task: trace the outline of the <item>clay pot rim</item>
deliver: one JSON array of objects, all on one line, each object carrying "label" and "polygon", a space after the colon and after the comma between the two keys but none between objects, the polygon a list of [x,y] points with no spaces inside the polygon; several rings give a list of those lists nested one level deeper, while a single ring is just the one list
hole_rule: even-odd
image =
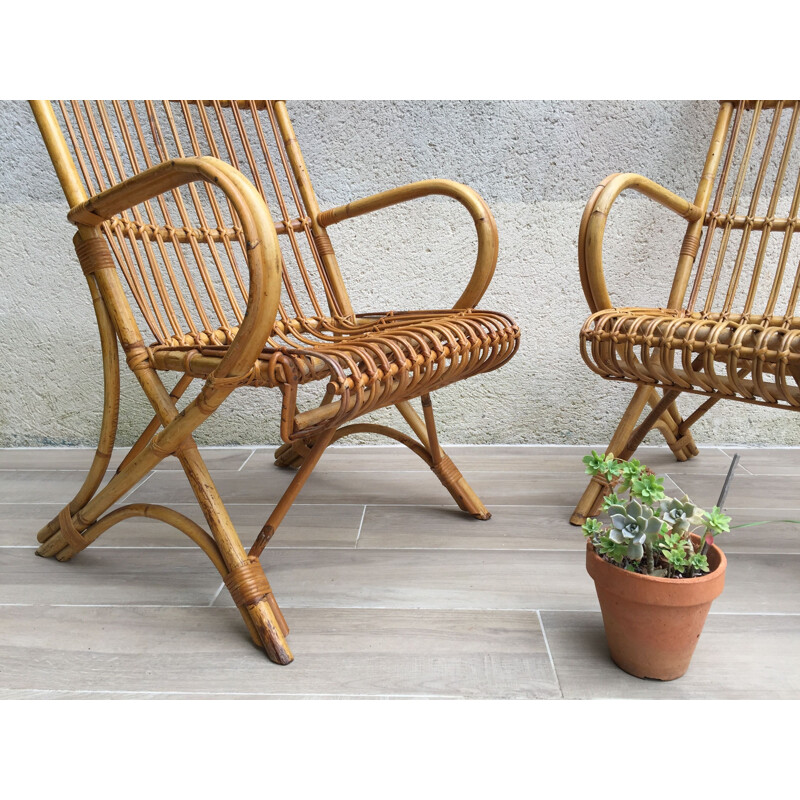
[{"label": "clay pot rim", "polygon": [[[631,572],[602,558],[596,551],[589,540],[587,542],[587,551],[593,555],[598,564],[599,568],[607,568],[623,573],[633,580],[642,580],[652,583],[669,586],[675,586],[681,584],[696,586],[716,580],[721,572],[726,570],[727,560],[723,551],[715,544],[710,545],[709,552],[713,550],[718,557],[719,563],[707,573],[698,577],[676,579]],[[691,534],[691,538],[695,543],[699,542],[699,537],[695,534]]]}]

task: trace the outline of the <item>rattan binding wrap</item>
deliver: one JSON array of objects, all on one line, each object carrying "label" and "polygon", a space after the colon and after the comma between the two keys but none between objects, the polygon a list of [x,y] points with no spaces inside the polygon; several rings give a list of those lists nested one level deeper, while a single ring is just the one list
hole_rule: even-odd
[{"label": "rattan binding wrap", "polygon": [[75,552],[79,552],[87,546],[88,542],[81,534],[74,525],[72,521],[72,514],[68,505],[58,515],[59,524],[62,532],[66,540]]}]

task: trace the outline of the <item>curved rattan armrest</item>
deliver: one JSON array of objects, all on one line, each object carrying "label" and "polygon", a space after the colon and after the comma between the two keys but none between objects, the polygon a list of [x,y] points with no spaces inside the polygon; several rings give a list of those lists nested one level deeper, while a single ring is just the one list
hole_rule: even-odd
[{"label": "curved rattan armrest", "polygon": [[119,213],[160,194],[197,180],[205,181],[218,187],[229,199],[241,223],[246,243],[249,278],[248,300],[245,314],[237,334],[224,358],[215,372],[215,379],[221,379],[244,374],[252,367],[272,331],[277,314],[281,285],[281,260],[276,231],[268,208],[262,197],[245,176],[229,164],[211,157],[193,157],[166,161],[135,175],[73,207],[68,214],[68,220],[80,226],[95,227]]},{"label": "curved rattan armrest", "polygon": [[579,264],[582,287],[592,312],[613,307],[606,286],[602,257],[603,238],[608,214],[615,200],[625,189],[633,189],[664,206],[690,222],[698,220],[702,215],[702,209],[644,176],[633,173],[616,173],[609,176],[597,187],[586,205],[581,221],[579,233]]},{"label": "curved rattan armrest", "polygon": [[499,244],[496,224],[489,208],[480,195],[468,186],[448,180],[432,179],[417,182],[376,194],[320,213],[317,218],[318,223],[324,227],[364,214],[424,196],[441,195],[450,197],[461,203],[469,212],[475,224],[478,240],[478,250],[474,269],[466,288],[453,308],[470,308],[477,305],[491,281],[496,266]]}]

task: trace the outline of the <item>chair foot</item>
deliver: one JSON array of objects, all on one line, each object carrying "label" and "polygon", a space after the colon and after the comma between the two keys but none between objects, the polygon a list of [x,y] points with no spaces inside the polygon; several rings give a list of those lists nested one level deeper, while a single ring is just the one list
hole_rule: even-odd
[{"label": "chair foot", "polygon": [[443,453],[438,463],[431,466],[432,470],[452,496],[460,509],[468,513],[476,519],[487,520],[491,518],[491,514],[487,509],[450,458]]},{"label": "chair foot", "polygon": [[596,515],[600,511],[604,496],[610,492],[610,486],[608,482],[594,475],[590,480],[581,498],[575,508],[569,520],[572,525],[582,526],[587,519]]},{"label": "chair foot", "polygon": [[53,520],[56,526],[54,531],[52,522],[40,531],[38,537],[40,543],[35,553],[38,556],[46,558],[54,558],[58,561],[65,562],[70,560],[90,544],[75,526],[73,519],[75,515],[71,513],[70,506],[66,506]]},{"label": "chair foot", "polygon": [[[651,397],[652,387],[644,384],[638,386],[615,431],[606,453],[613,453],[617,458],[629,459],[635,451],[635,446],[629,449],[628,444],[634,433],[638,419]],[[570,518],[570,522],[574,525],[582,525],[586,519],[595,515],[600,511],[603,497],[610,491],[610,486],[606,480],[594,475],[590,480]],[[642,439],[647,431],[641,427],[639,431]]]},{"label": "chair foot", "polygon": [[298,469],[302,465],[303,461],[310,451],[313,444],[299,440],[294,442],[284,443],[275,450],[274,455],[274,465],[280,468],[291,469]]},{"label": "chair foot", "polygon": [[674,401],[654,425],[663,436],[668,446],[675,456],[676,460],[680,462],[686,461],[699,454],[692,434],[680,413]]},{"label": "chair foot", "polygon": [[245,562],[231,570],[225,578],[225,583],[234,602],[243,614],[247,615],[252,623],[251,633],[255,632],[257,639],[256,644],[260,644],[273,662],[284,665],[292,662],[293,656],[286,641],[289,629],[278,605],[259,559],[255,557],[249,557]]}]

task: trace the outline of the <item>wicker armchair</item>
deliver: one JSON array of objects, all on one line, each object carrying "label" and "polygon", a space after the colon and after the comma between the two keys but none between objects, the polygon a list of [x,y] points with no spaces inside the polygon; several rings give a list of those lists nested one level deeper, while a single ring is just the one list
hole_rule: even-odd
[{"label": "wicker armchair", "polygon": [[[599,185],[586,206],[579,231],[579,262],[582,285],[592,313],[580,332],[581,354],[590,368],[604,378],[638,384],[607,451],[629,459],[654,425],[661,431],[679,461],[697,454],[690,427],[722,399],[792,410],[800,409],[800,317],[796,316],[800,277],[800,238],[793,236],[800,223],[800,151],[795,142],[800,109],[798,101],[722,101],[698,189],[692,203],[638,174],[613,174]],[[637,190],[689,221],[668,300],[662,308],[617,308],[611,303],[603,273],[602,246],[607,216],[615,199],[625,188]],[[570,520],[579,525],[598,510],[608,486],[602,479],[592,478]],[[674,402],[682,392],[705,396],[705,400],[684,420]],[[639,421],[648,404],[650,411]]]},{"label": "wicker armchair", "polygon": [[[32,108],[70,208],[68,219],[77,226],[74,245],[93,298],[102,345],[105,385],[104,413],[97,454],[79,494],[38,534],[40,555],[67,561],[118,521],[135,516],[153,517],[178,528],[200,546],[219,570],[255,641],[275,663],[287,664],[293,659],[285,638],[289,631],[258,559],[328,445],[354,432],[380,433],[405,444],[429,465],[462,509],[480,520],[490,515],[438,442],[430,395],[435,389],[505,364],[518,348],[519,329],[507,314],[475,310],[492,277],[498,253],[497,229],[488,207],[471,188],[446,180],[426,180],[325,211],[320,211],[283,101],[58,102],[34,101]],[[451,310],[356,314],[352,308],[326,228],[347,219],[426,195],[447,195],[465,206],[477,229],[478,251],[473,273]],[[238,386],[276,387],[283,396],[276,464],[298,470],[248,552],[242,545],[191,435]],[[212,533],[168,507],[140,503],[109,509],[167,455],[179,458]],[[119,400],[118,341],[155,414],[108,484],[98,492],[115,438]],[[417,438],[383,425],[351,422],[368,412],[395,405]],[[317,406],[298,408],[298,386],[318,386]],[[193,400],[179,413],[175,404],[197,378],[202,384]],[[162,381],[170,372],[179,377],[170,391]],[[421,397],[422,418],[409,401]]]}]

